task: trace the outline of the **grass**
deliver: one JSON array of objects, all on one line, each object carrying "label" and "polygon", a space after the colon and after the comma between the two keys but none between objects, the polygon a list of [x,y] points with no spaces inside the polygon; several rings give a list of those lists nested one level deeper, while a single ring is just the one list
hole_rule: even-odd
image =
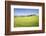
[{"label": "grass", "polygon": [[39,17],[37,16],[32,16],[26,17],[28,16],[22,17],[15,17],[14,15],[14,27],[34,27],[39,26]]}]

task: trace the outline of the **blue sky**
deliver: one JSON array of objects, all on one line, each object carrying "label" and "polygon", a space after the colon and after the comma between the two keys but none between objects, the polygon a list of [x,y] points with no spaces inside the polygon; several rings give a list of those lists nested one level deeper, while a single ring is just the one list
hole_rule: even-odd
[{"label": "blue sky", "polygon": [[14,8],[14,16],[23,16],[35,14],[38,15],[39,13],[39,9],[28,9],[24,8],[26,9],[22,8]]}]

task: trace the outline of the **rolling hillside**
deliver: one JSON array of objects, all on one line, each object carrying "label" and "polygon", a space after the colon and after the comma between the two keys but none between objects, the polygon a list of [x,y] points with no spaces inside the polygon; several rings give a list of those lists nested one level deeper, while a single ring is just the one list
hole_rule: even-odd
[{"label": "rolling hillside", "polygon": [[20,16],[16,16],[16,18],[14,15],[14,27],[34,27],[39,26],[39,16],[33,15],[31,16],[22,16],[24,17]]}]

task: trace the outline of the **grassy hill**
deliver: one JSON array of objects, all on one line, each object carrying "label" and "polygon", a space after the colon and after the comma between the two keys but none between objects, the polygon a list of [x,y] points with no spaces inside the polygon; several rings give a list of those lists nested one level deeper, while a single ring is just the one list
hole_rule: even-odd
[{"label": "grassy hill", "polygon": [[31,16],[27,17],[29,16],[21,17],[22,16],[16,17],[14,15],[14,27],[34,27],[39,26],[39,16]]}]

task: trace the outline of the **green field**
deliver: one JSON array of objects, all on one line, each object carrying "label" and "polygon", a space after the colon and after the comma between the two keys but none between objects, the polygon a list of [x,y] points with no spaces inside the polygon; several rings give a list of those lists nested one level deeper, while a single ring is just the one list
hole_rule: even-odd
[{"label": "green field", "polygon": [[29,16],[19,17],[15,17],[14,15],[14,27],[34,27],[39,26],[39,16]]}]

